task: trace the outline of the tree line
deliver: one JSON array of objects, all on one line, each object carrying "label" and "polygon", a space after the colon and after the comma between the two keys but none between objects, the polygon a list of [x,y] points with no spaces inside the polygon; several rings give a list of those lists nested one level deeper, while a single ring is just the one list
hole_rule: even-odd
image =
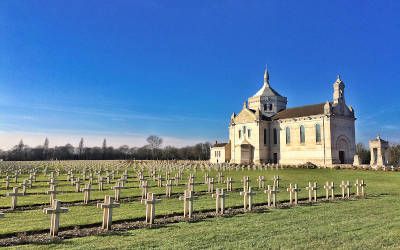
[{"label": "tree line", "polygon": [[106,139],[104,139],[101,147],[86,147],[82,137],[77,147],[69,143],[64,146],[49,147],[49,141],[47,137],[43,144],[35,147],[31,147],[23,143],[23,139],[10,150],[4,151],[0,150],[0,159],[8,161],[25,161],[48,160],[114,160],[118,159],[155,160],[208,160],[210,155],[210,148],[211,144],[207,142],[203,143],[199,143],[193,146],[188,146],[179,148],[172,146],[161,147],[163,142],[162,138],[152,135],[147,138],[147,145],[140,147],[131,147],[124,145],[117,148],[107,145]]}]

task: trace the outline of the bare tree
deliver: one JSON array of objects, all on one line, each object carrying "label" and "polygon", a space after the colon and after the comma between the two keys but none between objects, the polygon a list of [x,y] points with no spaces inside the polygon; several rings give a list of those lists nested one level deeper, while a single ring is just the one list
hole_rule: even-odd
[{"label": "bare tree", "polygon": [[159,137],[155,135],[152,135],[148,137],[146,141],[148,142],[148,144],[149,148],[153,150],[156,149],[160,148],[160,145],[161,147],[163,141],[162,138]]},{"label": "bare tree", "polygon": [[48,153],[49,149],[49,141],[47,137],[46,137],[44,142],[43,149],[42,155],[43,153],[43,159],[47,160]]},{"label": "bare tree", "polygon": [[84,140],[82,137],[81,139],[78,146],[78,152],[79,158],[81,158],[83,154],[84,148]]},{"label": "bare tree", "polygon": [[45,149],[43,150],[48,150],[49,146],[49,141],[47,137],[46,136],[43,147]]},{"label": "bare tree", "polygon": [[105,150],[107,149],[107,145],[106,138],[104,138],[102,145],[102,149]]},{"label": "bare tree", "polygon": [[162,138],[159,137],[155,135],[150,135],[147,139],[149,149],[152,151],[152,156],[153,160],[155,158],[155,154],[158,149],[159,149],[162,144],[163,141]]},{"label": "bare tree", "polygon": [[22,139],[21,139],[17,146],[16,147],[19,152],[22,152],[25,146]]},{"label": "bare tree", "polygon": [[107,149],[107,145],[106,138],[104,138],[102,146],[102,154],[104,160],[106,157]]}]

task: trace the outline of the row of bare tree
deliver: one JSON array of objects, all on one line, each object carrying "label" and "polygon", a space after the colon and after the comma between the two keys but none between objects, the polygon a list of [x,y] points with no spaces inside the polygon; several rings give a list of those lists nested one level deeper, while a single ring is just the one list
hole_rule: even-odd
[{"label": "row of bare tree", "polygon": [[5,151],[0,151],[0,159],[6,160],[21,161],[48,160],[102,160],[127,159],[148,160],[152,159],[167,160],[205,160],[209,159],[210,153],[210,143],[199,143],[193,146],[183,147],[179,148],[171,146],[162,147],[163,140],[160,137],[152,135],[147,138],[147,142],[148,144],[142,147],[130,147],[126,145],[115,148],[107,145],[107,142],[105,138],[101,147],[86,147],[82,137],[77,147],[67,143],[65,146],[56,146],[52,148],[49,147],[49,141],[46,137],[44,144],[36,147],[30,147],[21,140],[18,145],[14,146],[11,150]]}]

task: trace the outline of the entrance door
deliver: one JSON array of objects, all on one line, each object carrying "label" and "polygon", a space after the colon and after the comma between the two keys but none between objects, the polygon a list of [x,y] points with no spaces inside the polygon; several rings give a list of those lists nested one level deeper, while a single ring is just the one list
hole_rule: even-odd
[{"label": "entrance door", "polygon": [[341,164],[344,164],[345,162],[345,152],[343,151],[339,151],[339,159]]},{"label": "entrance door", "polygon": [[278,155],[279,154],[275,153],[273,155],[273,163],[276,164],[278,163]]}]

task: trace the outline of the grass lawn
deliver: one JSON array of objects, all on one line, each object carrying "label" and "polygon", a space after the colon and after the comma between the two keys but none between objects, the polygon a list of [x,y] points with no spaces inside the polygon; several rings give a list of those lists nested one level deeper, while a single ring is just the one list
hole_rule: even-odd
[{"label": "grass lawn", "polygon": [[[261,213],[249,213],[226,218],[216,218],[194,223],[178,223],[155,229],[142,229],[115,233],[105,236],[94,236],[65,240],[60,243],[51,245],[33,245],[17,246],[17,248],[81,248],[85,249],[90,248],[198,248],[308,248],[400,248],[400,212],[398,208],[400,204],[400,172],[385,172],[318,169],[314,170],[299,169],[228,171],[224,175],[233,177],[235,192],[230,193],[226,201],[227,207],[242,205],[242,198],[239,194],[241,176],[250,175],[252,188],[257,186],[256,178],[260,175],[266,176],[267,184],[271,184],[272,176],[278,174],[282,179],[279,200],[288,200],[286,189],[289,183],[296,183],[303,188],[299,197],[308,197],[304,188],[309,181],[317,181],[320,187],[327,181],[334,181],[337,186],[341,180],[349,180],[353,183],[357,178],[366,180],[369,198],[352,201],[338,201],[310,206],[300,206],[288,209],[274,209]],[[41,209],[10,212],[1,221],[0,234],[48,229],[49,217],[43,214]],[[61,226],[82,225],[100,223],[102,211],[92,206],[70,206],[70,212],[61,216]],[[114,210],[113,220],[120,220],[144,217],[144,206],[137,201],[122,203],[120,208]],[[165,199],[155,207],[157,214],[166,215],[182,211],[183,203],[176,198]],[[194,209],[210,209],[214,207],[214,201],[209,195],[199,194],[199,199],[195,201]],[[31,195],[19,198],[23,204],[48,203],[48,195]],[[203,183],[203,173],[199,170],[196,174],[196,191],[204,191],[207,187]],[[59,195],[61,200],[78,201],[81,194],[67,193]],[[267,196],[255,187],[256,193],[255,202],[265,202]],[[123,190],[123,196],[139,195],[141,191],[137,188]],[[36,192],[41,193],[47,189],[47,185],[37,185]],[[153,187],[150,190],[163,195],[165,189]],[[0,206],[6,206],[9,198],[1,197]],[[113,193],[109,190],[97,193],[95,197],[101,198],[106,193]],[[173,192],[182,192],[184,186],[173,189]],[[65,181],[65,188],[58,189],[67,191],[71,190]],[[325,191],[321,188],[318,195],[323,195]],[[216,171],[209,174],[216,177]],[[133,187],[137,183],[128,183]],[[340,193],[338,186],[335,193]],[[224,187],[224,183],[216,186]]]},{"label": "grass lawn", "polygon": [[400,248],[400,224],[399,197],[391,196],[383,196],[355,201],[341,201],[320,204],[313,206],[301,206],[296,208],[275,210],[265,213],[250,213],[227,218],[216,218],[196,223],[183,223],[171,224],[161,228],[153,229],[143,229],[117,233],[106,236],[95,236],[66,240],[61,243],[48,245],[32,245],[18,246],[19,249],[68,248],[82,249],[139,248],[186,249],[188,248],[197,249],[211,248],[218,249],[288,248],[307,249],[328,249],[333,248],[350,249],[372,249],[391,248],[396,249]]}]

